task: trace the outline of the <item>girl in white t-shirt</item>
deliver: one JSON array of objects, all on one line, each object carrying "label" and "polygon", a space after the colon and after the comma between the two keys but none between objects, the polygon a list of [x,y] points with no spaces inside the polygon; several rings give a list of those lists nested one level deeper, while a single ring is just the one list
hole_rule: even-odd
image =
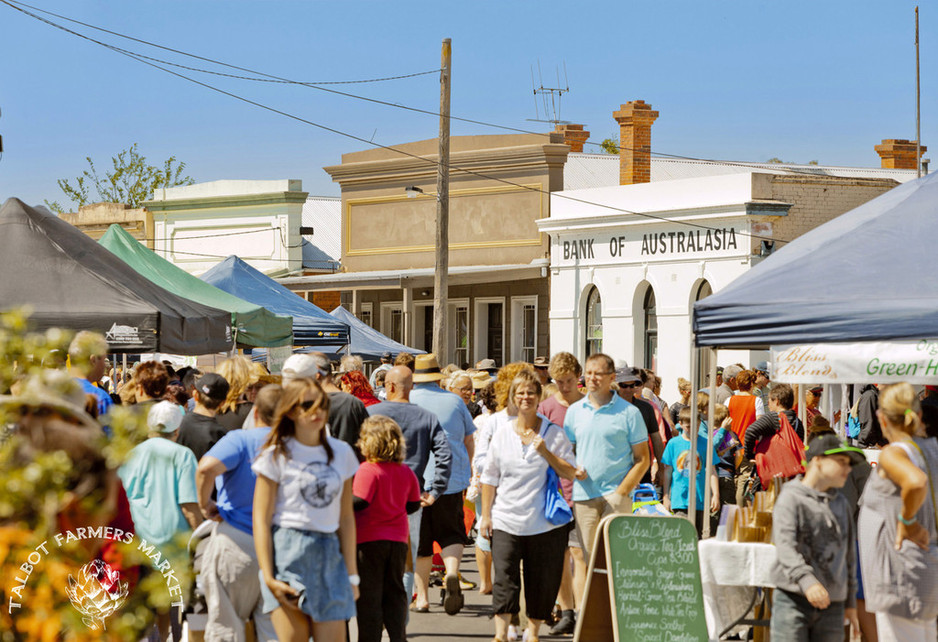
[{"label": "girl in white t-shirt", "polygon": [[355,601],[359,596],[356,551],[355,517],[353,511],[352,478],[358,468],[358,461],[350,446],[329,436],[327,430],[329,396],[312,379],[298,379],[286,385],[275,412],[272,429],[264,448],[252,467],[257,475],[253,512],[254,536],[260,570],[264,612],[272,612],[273,625],[280,640],[308,639],[311,634],[316,642],[329,641],[342,642],[345,638],[345,621],[355,616]]}]

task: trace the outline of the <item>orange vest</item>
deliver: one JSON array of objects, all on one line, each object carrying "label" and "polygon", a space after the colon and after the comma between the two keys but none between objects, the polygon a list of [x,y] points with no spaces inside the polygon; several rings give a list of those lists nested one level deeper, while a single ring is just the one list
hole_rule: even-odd
[{"label": "orange vest", "polygon": [[740,442],[744,443],[746,429],[756,420],[756,397],[751,395],[733,395],[728,401],[727,406],[732,422],[731,428],[738,437]]}]

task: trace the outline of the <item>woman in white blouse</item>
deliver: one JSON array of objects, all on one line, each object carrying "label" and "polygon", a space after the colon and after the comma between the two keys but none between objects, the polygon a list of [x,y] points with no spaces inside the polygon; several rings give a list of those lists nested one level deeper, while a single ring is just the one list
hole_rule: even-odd
[{"label": "woman in white blouse", "polygon": [[585,477],[585,472],[576,468],[572,446],[561,428],[537,413],[542,386],[534,374],[523,370],[512,382],[508,397],[518,409],[518,417],[499,427],[493,435],[482,473],[482,515],[478,531],[491,539],[494,568],[493,608],[496,618],[495,642],[506,642],[510,617],[520,611],[521,565],[523,561],[525,597],[528,620],[527,642],[537,642],[541,623],[550,615],[561,582],[563,562],[570,524],[555,526],[544,515],[548,465],[564,478]]}]

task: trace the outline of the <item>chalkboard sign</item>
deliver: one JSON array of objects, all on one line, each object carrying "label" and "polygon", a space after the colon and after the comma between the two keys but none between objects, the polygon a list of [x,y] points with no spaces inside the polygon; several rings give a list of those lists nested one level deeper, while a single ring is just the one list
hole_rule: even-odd
[{"label": "chalkboard sign", "polygon": [[606,640],[637,642],[707,642],[708,635],[705,617],[695,528],[685,519],[674,517],[658,517],[615,515],[603,519],[592,553],[583,603],[585,607],[578,623],[575,639],[579,642]]}]

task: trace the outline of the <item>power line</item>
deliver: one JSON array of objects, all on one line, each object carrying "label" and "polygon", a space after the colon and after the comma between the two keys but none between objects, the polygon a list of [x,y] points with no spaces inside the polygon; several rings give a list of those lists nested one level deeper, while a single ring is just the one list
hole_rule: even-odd
[{"label": "power line", "polygon": [[[304,85],[309,86],[359,84],[374,83],[404,79],[439,73],[440,69],[431,70],[400,75],[367,79],[363,79],[336,81],[297,81],[269,76],[265,78],[255,78],[221,73],[192,67],[188,67],[167,61],[148,57],[134,52],[127,52],[146,58],[190,70],[238,79],[265,82]],[[99,31],[182,55],[203,60],[207,62],[262,75],[268,75],[261,72],[255,72],[248,69],[238,67],[219,61],[189,53],[116,32],[84,22],[16,0],[0,0],[9,6],[35,18],[40,18],[24,11],[13,5],[18,5],[77,24]]]},{"label": "power line", "polygon": [[[236,94],[182,74],[145,59],[135,54],[77,32],[11,4],[10,0],[0,0],[4,4],[49,25],[75,36],[102,46],[141,63],[205,88],[265,110],[317,128],[361,143],[416,159],[440,167],[440,162],[390,146],[377,143],[359,136],[318,123]],[[680,221],[661,216],[624,209],[563,194],[521,184],[498,177],[492,176],[450,164],[444,164],[447,169],[494,181],[528,191],[591,206],[650,219],[718,232],[718,228],[687,221]],[[785,243],[789,241],[761,235],[749,234],[750,238]]]},{"label": "power line", "polygon": [[[440,118],[438,112],[327,88],[320,85],[366,83],[399,79],[438,73],[440,69],[398,76],[366,80],[321,82],[301,82],[235,65],[204,56],[197,55],[94,25],[24,3],[17,0],[0,0],[12,8],[41,21],[79,36],[120,53],[192,71],[235,79],[263,82],[298,85],[350,98]],[[15,5],[19,5],[95,30],[173,53],[229,68],[266,77],[260,78],[235,75],[180,64],[130,51],[89,38],[26,11]],[[726,161],[650,151],[650,156],[750,168],[764,165],[734,161]],[[550,133],[540,132],[468,118],[449,115],[448,119],[513,132],[550,137]],[[816,171],[781,166],[780,170],[796,174],[817,175]],[[587,145],[602,147],[601,143],[586,141]],[[622,149],[634,151],[626,146]]]}]

